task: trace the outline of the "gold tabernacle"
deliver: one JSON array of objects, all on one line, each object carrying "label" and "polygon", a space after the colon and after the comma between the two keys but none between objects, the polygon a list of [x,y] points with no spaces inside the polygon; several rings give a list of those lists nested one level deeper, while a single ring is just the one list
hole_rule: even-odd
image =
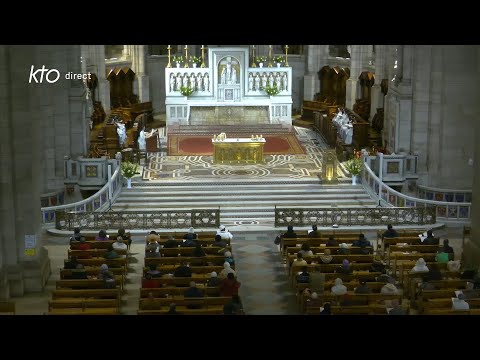
[{"label": "gold tabernacle", "polygon": [[242,164],[259,163],[264,161],[264,150],[265,138],[253,139],[247,138],[228,138],[222,141],[219,141],[217,136],[217,139],[213,138],[212,142],[214,146],[214,155],[213,162],[216,164]]}]

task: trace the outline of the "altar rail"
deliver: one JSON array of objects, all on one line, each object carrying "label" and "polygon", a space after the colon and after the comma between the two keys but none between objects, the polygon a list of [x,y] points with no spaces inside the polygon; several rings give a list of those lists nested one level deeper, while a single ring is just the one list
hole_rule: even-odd
[{"label": "altar rail", "polygon": [[131,230],[139,229],[182,228],[218,228],[220,225],[220,209],[195,209],[193,210],[171,210],[146,212],[138,211],[77,212],[68,212],[58,211],[56,214],[56,228],[59,230],[72,230],[77,227],[92,230],[127,228]]},{"label": "altar rail", "polygon": [[379,179],[370,168],[367,163],[365,163],[362,172],[362,183],[364,187],[379,199],[383,199],[388,206],[413,208],[430,207],[434,206],[436,219],[442,221],[449,220],[464,223],[470,223],[471,217],[471,203],[465,202],[447,202],[422,199],[409,196],[396,191],[381,181]]},{"label": "altar rail", "polygon": [[[403,182],[408,179],[417,179],[418,177],[417,171],[418,163],[418,155],[399,154],[391,155],[385,155],[379,152],[376,156],[366,156],[366,162],[371,170],[372,169],[377,177],[382,171],[382,177],[383,181],[392,182]],[[382,161],[379,160],[383,157]],[[379,169],[381,165],[382,169]]]},{"label": "altar rail", "polygon": [[385,225],[389,224],[396,225],[423,225],[436,224],[435,207],[417,207],[401,208],[387,207],[365,208],[349,208],[345,207],[339,208],[287,208],[279,208],[275,207],[275,227],[282,227],[286,228],[288,225],[301,226],[309,226],[315,224],[319,226],[331,226],[335,224],[341,226],[362,225],[366,226],[377,225]]},{"label": "altar rail", "polygon": [[99,211],[108,208],[121,191],[123,178],[120,172],[120,166],[117,167],[110,180],[95,194],[84,200],[74,203],[64,205],[49,207],[41,207],[42,223],[47,224],[57,223],[58,215],[73,212],[84,212]]}]

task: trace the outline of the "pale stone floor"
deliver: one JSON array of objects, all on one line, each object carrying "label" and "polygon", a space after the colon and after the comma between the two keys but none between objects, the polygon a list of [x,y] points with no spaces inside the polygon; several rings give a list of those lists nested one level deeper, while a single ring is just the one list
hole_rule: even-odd
[{"label": "pale stone floor", "polygon": [[[278,246],[273,244],[273,238],[282,231],[264,231],[241,232],[235,232],[232,244],[238,277],[241,283],[240,294],[243,300],[246,313],[252,315],[292,315],[299,314],[294,291],[289,283],[285,268],[278,251]],[[50,293],[59,277],[59,271],[67,255],[68,243],[68,237],[56,237],[45,234],[45,241],[51,261],[52,272],[44,292],[28,294],[20,298],[12,298],[16,303],[17,314],[24,315],[40,315],[48,312],[48,301],[51,297]],[[132,258],[130,264],[121,308],[122,314],[130,315],[135,314],[138,308],[139,292],[141,275],[144,258],[144,235],[136,235],[131,248]],[[439,236],[442,240],[448,238],[455,251],[455,258],[460,260],[462,245],[462,227],[447,226],[434,231],[435,236]],[[369,240],[375,240],[377,234],[372,230],[364,232]]]}]

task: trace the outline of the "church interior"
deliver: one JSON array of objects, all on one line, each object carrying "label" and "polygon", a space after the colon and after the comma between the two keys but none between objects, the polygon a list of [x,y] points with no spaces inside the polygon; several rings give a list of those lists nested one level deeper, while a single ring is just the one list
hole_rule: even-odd
[{"label": "church interior", "polygon": [[0,230],[0,314],[31,315],[233,315],[480,315],[480,190],[479,142],[480,46],[464,45],[0,45]]}]

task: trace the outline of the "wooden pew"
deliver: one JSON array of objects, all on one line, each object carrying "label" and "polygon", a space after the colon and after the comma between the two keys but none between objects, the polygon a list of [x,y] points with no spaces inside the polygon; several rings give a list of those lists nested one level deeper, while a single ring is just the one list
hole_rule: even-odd
[{"label": "wooden pew", "polygon": [[[213,266],[189,266],[192,272],[192,274],[210,274],[215,271],[217,275],[224,269],[223,265],[215,265]],[[160,265],[162,266],[157,266],[157,269],[162,272],[168,273],[172,273],[173,274],[175,270],[178,266],[174,265]],[[143,275],[145,278],[146,273],[150,268],[146,267],[144,267],[143,271]]]},{"label": "wooden pew", "polygon": [[[373,263],[374,258],[374,254],[365,255],[351,254],[349,255],[332,255],[332,259],[331,263],[336,264],[341,264],[345,258],[346,259],[351,262],[366,263]],[[309,263],[313,262],[313,261],[317,262],[321,261],[320,258],[321,255],[316,255],[312,256],[303,258]],[[287,255],[288,267],[290,269],[293,262],[296,258],[296,255]]]},{"label": "wooden pew", "polygon": [[116,299],[120,300],[121,292],[119,288],[114,289],[58,289],[52,290],[52,299],[54,300],[62,298],[99,298]]},{"label": "wooden pew", "polygon": [[[287,247],[293,247],[300,246],[305,243],[308,243],[312,247],[316,247],[325,246],[328,241],[328,237],[322,238],[298,238],[300,237],[294,238],[285,238],[281,237],[280,250],[283,255]],[[336,238],[338,243],[346,243],[351,245],[354,242],[358,240],[358,237],[352,236],[341,238],[342,237]],[[372,241],[371,242],[372,245]]]},{"label": "wooden pew", "polygon": [[9,301],[0,301],[0,315],[15,315],[16,313],[16,309],[15,302]]},{"label": "wooden pew", "polygon": [[[110,259],[100,258],[92,258],[88,259],[77,259],[77,262],[82,264],[86,267],[89,266],[93,267],[94,266],[98,267],[102,265],[102,264],[106,264],[110,267],[116,268],[121,267],[123,267],[126,271],[127,267],[127,259],[125,258]],[[65,264],[67,261],[69,260],[65,260]]]},{"label": "wooden pew", "polygon": [[[197,285],[206,285],[211,276],[202,274],[193,274],[192,277],[160,277],[151,279],[159,286],[156,287],[173,286],[178,286],[189,287],[190,281],[195,281]],[[142,285],[144,280],[146,280],[142,278]]]},{"label": "wooden pew", "polygon": [[[407,261],[416,261],[421,258],[422,258],[427,262],[435,262],[436,253],[392,253],[391,256],[392,258],[393,256],[393,263],[392,274],[396,274],[397,269],[400,262]],[[391,261],[391,258],[390,258],[388,262],[389,265]]]},{"label": "wooden pew", "polygon": [[[68,259],[69,259],[73,256],[78,257],[76,258],[95,257],[103,257],[108,250],[107,249],[97,248],[93,248],[95,249],[81,250],[68,250]],[[128,250],[115,250],[119,255],[123,256],[127,256],[129,252]]]},{"label": "wooden pew", "polygon": [[[160,248],[159,251],[161,255],[166,257],[185,256],[191,256],[195,247],[178,247],[176,248]],[[217,255],[221,254],[224,255],[222,251],[226,250],[231,251],[231,245],[224,248],[220,247],[212,246],[203,246],[202,248],[207,255]]]},{"label": "wooden pew", "polygon": [[[140,288],[140,298],[146,298],[150,292],[153,293],[154,298],[162,298],[170,296],[179,296],[179,295],[183,296],[188,287],[163,287],[159,288]],[[204,295],[210,297],[216,296],[220,296],[220,289],[217,287],[206,287],[198,286],[199,289],[204,292]]]},{"label": "wooden pew", "polygon": [[461,310],[441,309],[426,309],[424,313],[426,315],[480,315],[480,309]]},{"label": "wooden pew", "polygon": [[[314,254],[324,254],[325,249],[329,249],[331,252],[331,254],[336,254],[340,247],[337,246],[335,247],[317,246],[319,247],[311,247],[310,249]],[[286,248],[285,254],[288,255],[296,255],[301,249],[302,248],[297,246],[293,247],[290,247],[290,246]],[[348,248],[352,255],[353,254],[363,254],[360,252],[364,250],[364,248],[351,246],[351,247]],[[365,249],[369,249],[372,254],[373,252],[373,247],[366,247]]]},{"label": "wooden pew", "polygon": [[[56,288],[59,289],[65,288],[72,289],[100,289],[105,288],[105,284],[103,280],[94,278],[90,279],[62,279],[56,281]],[[123,290],[124,280],[124,275],[115,275],[115,282],[121,290]]]},{"label": "wooden pew", "polygon": [[139,310],[161,310],[163,307],[168,309],[169,305],[173,302],[177,305],[177,310],[179,306],[197,305],[205,308],[215,307],[222,306],[222,311],[224,305],[231,301],[231,297],[214,297],[192,298],[184,298],[183,296],[179,296],[174,299],[170,298],[156,298],[152,301],[147,298],[141,298],[139,301]]},{"label": "wooden pew", "polygon": [[49,311],[53,308],[115,308],[119,309],[119,303],[118,299],[97,299],[75,298],[60,298],[62,299],[49,300]]},{"label": "wooden pew", "polygon": [[[86,271],[87,276],[93,276],[91,277],[97,276],[100,272],[100,267],[90,267],[90,266],[85,268],[85,273]],[[60,279],[68,279],[71,275],[73,270],[69,269],[60,269]],[[109,268],[109,272],[110,271],[115,275],[126,275],[125,272],[125,268],[121,267],[117,268]]]},{"label": "wooden pew", "polygon": [[[153,264],[157,266],[160,265],[179,265],[183,262],[189,263],[190,265],[201,264],[205,262],[207,263],[211,263],[215,265],[223,265],[225,261],[225,257],[222,255],[206,255],[208,256],[200,257],[183,256],[173,257],[145,258],[145,266],[149,266]],[[234,266],[231,267],[234,268]]]},{"label": "wooden pew", "polygon": [[106,308],[53,308],[49,310],[48,315],[119,315],[119,308],[110,308],[104,307]]},{"label": "wooden pew", "polygon": [[[369,305],[347,306],[331,306],[332,315],[387,315],[387,310],[385,305],[375,304]],[[320,315],[319,308],[315,307],[307,307],[306,312],[307,315]]]},{"label": "wooden pew", "polygon": [[[211,307],[204,309],[189,309],[185,307],[181,306],[180,307],[176,307],[177,311],[180,315],[223,315],[223,306]],[[138,310],[136,315],[167,315],[169,309],[161,309],[159,310]]]},{"label": "wooden pew", "polygon": [[[89,244],[91,249],[108,249],[110,245],[111,245],[116,241],[114,240],[109,240],[101,241],[89,240],[91,241],[86,241],[87,244]],[[78,250],[78,246],[80,245],[80,241],[72,241],[70,247],[71,250]],[[122,242],[128,245],[128,241],[125,240]]]}]

